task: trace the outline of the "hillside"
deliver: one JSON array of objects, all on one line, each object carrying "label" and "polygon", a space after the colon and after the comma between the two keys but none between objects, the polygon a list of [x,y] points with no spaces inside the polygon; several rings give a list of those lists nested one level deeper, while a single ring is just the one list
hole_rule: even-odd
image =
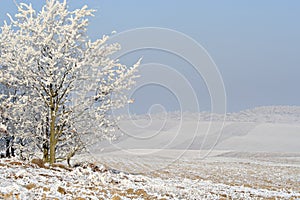
[{"label": "hillside", "polygon": [[120,149],[181,149],[208,150],[212,149],[219,150],[271,152],[300,152],[300,147],[299,143],[300,137],[300,107],[282,106],[271,106],[267,107],[261,107],[236,113],[228,113],[224,122],[224,116],[218,114],[202,113],[201,114],[184,112],[182,116],[178,113],[170,113],[166,115],[160,113],[149,116],[145,115],[139,116],[135,116],[131,119],[124,119],[118,124],[122,132],[122,136],[116,141],[111,144],[107,142],[97,142],[91,147],[92,151],[98,151],[100,147],[105,151],[112,151]]}]

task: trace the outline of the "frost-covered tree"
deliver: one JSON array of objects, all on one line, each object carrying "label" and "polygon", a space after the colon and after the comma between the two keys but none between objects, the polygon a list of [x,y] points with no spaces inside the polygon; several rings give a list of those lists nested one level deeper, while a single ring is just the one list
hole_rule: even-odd
[{"label": "frost-covered tree", "polygon": [[121,45],[115,43],[108,44],[108,36],[104,36],[100,39],[91,42],[87,35],[88,17],[93,16],[94,10],[87,9],[87,6],[73,11],[69,11],[66,1],[61,2],[57,0],[47,0],[41,11],[37,12],[29,5],[21,3],[18,7],[18,12],[13,18],[9,15],[11,23],[4,22],[0,35],[0,51],[1,83],[7,87],[6,92],[1,94],[1,106],[9,115],[11,130],[14,135],[19,155],[33,156],[37,148],[42,151],[44,160],[52,164],[58,159],[68,159],[85,146],[86,140],[81,136],[89,134],[95,134],[102,139],[114,139],[116,118],[111,117],[112,110],[117,109],[129,102],[124,91],[130,88],[134,81],[139,62],[130,67],[125,66],[117,60],[111,59],[110,55],[119,50]]}]

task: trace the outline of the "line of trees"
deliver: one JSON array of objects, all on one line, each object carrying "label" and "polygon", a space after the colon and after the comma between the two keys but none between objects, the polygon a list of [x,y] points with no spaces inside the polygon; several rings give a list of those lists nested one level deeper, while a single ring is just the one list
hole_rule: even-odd
[{"label": "line of trees", "polygon": [[1,93],[0,97],[1,107],[1,112],[5,118],[9,133],[14,136],[16,154],[27,159],[33,157],[37,151],[41,152],[44,160],[52,164],[59,160],[68,160],[77,152],[83,150],[87,143],[85,135],[96,134],[99,139],[115,139],[116,118],[111,115],[113,110],[123,106],[129,102],[124,92],[129,89],[135,82],[136,74],[140,60],[130,68],[109,57],[120,49],[120,45],[115,43],[111,44],[107,42],[110,37],[104,36],[100,39],[92,41],[87,37],[88,17],[93,16],[94,10],[88,9],[87,6],[69,12],[66,1],[61,2],[57,0],[47,0],[41,11],[37,12],[29,5],[21,3],[18,7],[18,12],[14,18],[10,16],[10,24],[4,22],[0,35],[0,81]]}]

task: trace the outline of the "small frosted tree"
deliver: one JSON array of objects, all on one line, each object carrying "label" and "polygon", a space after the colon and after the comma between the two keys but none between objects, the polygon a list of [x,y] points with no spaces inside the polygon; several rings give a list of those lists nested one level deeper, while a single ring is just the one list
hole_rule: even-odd
[{"label": "small frosted tree", "polygon": [[10,16],[10,24],[4,23],[0,36],[0,57],[1,75],[1,83],[9,88],[1,96],[1,107],[5,108],[9,116],[13,134],[20,154],[25,154],[30,157],[39,148],[43,154],[43,159],[52,164],[58,159],[68,159],[85,146],[87,141],[83,139],[83,135],[93,134],[102,139],[111,139],[115,137],[116,119],[111,116],[113,110],[124,106],[128,101],[124,91],[130,88],[134,81],[139,61],[130,68],[109,57],[120,49],[120,44],[107,44],[109,36],[105,36],[95,41],[91,41],[87,35],[88,17],[93,16],[94,10],[87,9],[87,6],[70,12],[65,1],[61,2],[57,0],[47,0],[40,12],[35,11],[31,5],[23,4],[18,5],[18,12],[14,18]]}]

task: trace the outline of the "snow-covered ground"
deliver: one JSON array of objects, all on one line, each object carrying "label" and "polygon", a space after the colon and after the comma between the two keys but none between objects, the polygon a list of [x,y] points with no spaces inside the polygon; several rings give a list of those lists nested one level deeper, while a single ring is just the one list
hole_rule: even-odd
[{"label": "snow-covered ground", "polygon": [[[100,199],[229,199],[295,199],[300,198],[300,154],[266,154],[250,153],[214,152],[204,160],[199,158],[198,151],[187,151],[184,156],[179,159],[174,159],[175,150],[163,150],[158,155],[138,156],[133,156],[123,152],[116,152],[99,155],[92,160],[90,155],[82,155],[76,158],[81,160],[86,159],[94,165],[87,164],[70,170],[59,167],[55,167],[48,169],[38,167],[30,163],[22,163],[16,160],[0,159],[0,199]],[[142,150],[145,152],[150,150]]]},{"label": "snow-covered ground", "polygon": [[21,162],[14,159],[0,159],[0,199],[122,199],[300,199],[300,109],[296,107],[263,107],[236,113],[228,114],[226,122],[222,122],[223,116],[215,114],[203,113],[199,114],[187,113],[180,117],[179,113],[169,114],[165,119],[163,115],[153,115],[151,120],[148,116],[136,116],[133,120],[125,119],[119,124],[123,134],[118,141],[112,143],[102,142],[92,137],[94,144],[88,147],[90,152],[78,155],[72,160],[73,164],[86,161],[91,164],[85,164],[80,167],[69,169],[64,169],[58,166],[48,169],[38,167],[34,164]]}]

